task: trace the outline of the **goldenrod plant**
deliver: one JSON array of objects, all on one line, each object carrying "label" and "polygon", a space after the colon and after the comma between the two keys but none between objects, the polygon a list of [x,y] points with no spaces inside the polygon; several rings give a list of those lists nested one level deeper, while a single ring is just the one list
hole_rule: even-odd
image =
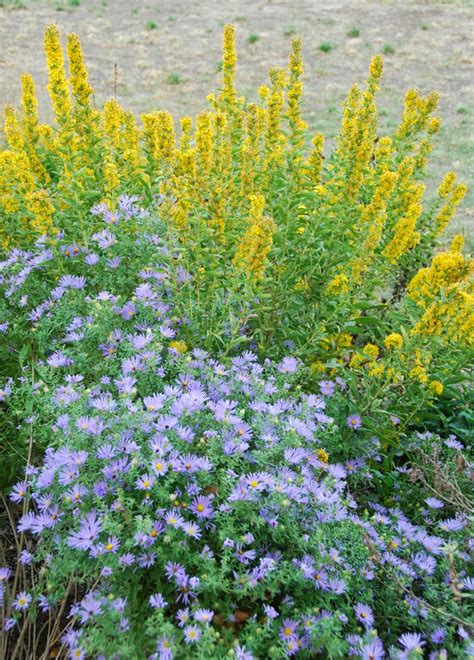
[{"label": "goldenrod plant", "polygon": [[[379,135],[377,96],[383,74],[383,57],[377,54],[370,63],[366,84],[352,86],[343,107],[341,127],[333,153],[325,153],[324,134],[311,135],[304,118],[301,40],[293,38],[287,69],[270,69],[268,82],[259,89],[259,102],[248,103],[234,86],[237,58],[233,25],[224,27],[221,88],[208,97],[209,109],[178,121],[161,108],[141,115],[139,121],[114,98],[107,101],[102,110],[96,107],[78,36],[70,33],[66,38],[67,71],[59,31],[53,24],[45,29],[45,50],[49,76],[48,89],[55,116],[55,125],[40,124],[34,81],[27,73],[22,78],[22,110],[5,107],[5,148],[0,154],[0,233],[3,249],[26,248],[39,240],[54,247],[59,235],[80,251],[88,247],[100,224],[90,209],[98,205],[114,216],[121,194],[133,195],[167,227],[163,239],[172,243],[176,276],[168,282],[179,291],[177,306],[185,319],[182,339],[192,346],[199,337],[207,347],[252,344],[264,354],[282,351],[288,341],[317,375],[332,374],[350,367],[386,383],[399,394],[408,379],[437,397],[442,389],[429,384],[448,378],[446,364],[454,365],[472,342],[472,262],[461,254],[462,238],[455,238],[449,250],[435,255],[436,243],[452,219],[468,188],[448,171],[433,202],[426,202],[424,171],[441,120],[435,115],[440,97],[434,92],[422,97],[416,89],[407,91],[401,122],[392,135]],[[393,337],[402,337],[406,363],[394,366]],[[381,355],[367,356],[363,347],[368,343],[379,346]],[[141,229],[132,217],[126,230],[132,239]],[[417,354],[430,356],[429,362],[414,359]]]}]

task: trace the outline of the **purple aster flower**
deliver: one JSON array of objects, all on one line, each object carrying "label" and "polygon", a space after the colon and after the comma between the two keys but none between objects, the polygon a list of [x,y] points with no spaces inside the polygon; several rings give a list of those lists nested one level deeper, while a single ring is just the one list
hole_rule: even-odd
[{"label": "purple aster flower", "polygon": [[429,507],[433,509],[440,509],[444,507],[444,505],[442,501],[434,497],[429,497],[424,500],[428,507]]},{"label": "purple aster flower", "polygon": [[279,631],[279,637],[282,641],[286,642],[290,641],[294,641],[297,637],[296,631],[298,626],[298,622],[293,621],[289,619],[285,619]]},{"label": "purple aster flower", "polygon": [[206,496],[201,496],[194,499],[189,509],[199,517],[197,518],[205,518],[209,519],[213,517],[214,513],[211,503],[211,499]]},{"label": "purple aster flower", "polygon": [[418,651],[422,651],[422,647],[426,644],[425,643],[421,634],[415,633],[404,633],[399,638],[399,643],[406,651],[410,651],[414,650]]},{"label": "purple aster flower", "polygon": [[242,646],[238,645],[234,648],[236,659],[237,660],[254,660],[254,656]]},{"label": "purple aster flower", "polygon": [[348,427],[354,430],[358,430],[362,425],[362,420],[359,416],[355,415],[351,415],[347,418],[346,422]]},{"label": "purple aster flower", "polygon": [[196,523],[192,523],[186,522],[181,526],[184,532],[189,536],[198,539],[202,538],[201,537],[201,531],[199,527]]},{"label": "purple aster flower", "polygon": [[320,391],[323,396],[327,396],[330,397],[334,395],[335,391],[335,383],[332,381],[324,381],[324,380],[319,382]]},{"label": "purple aster flower", "polygon": [[54,353],[48,357],[47,362],[49,365],[56,368],[61,367],[70,366],[73,362],[73,360],[63,353],[59,351]]},{"label": "purple aster flower", "polygon": [[474,589],[474,578],[470,577],[467,577],[462,580],[462,589],[467,589],[465,590],[473,591]]},{"label": "purple aster flower", "polygon": [[11,569],[7,567],[1,567],[0,570],[0,583],[5,582],[11,577],[12,573]]},{"label": "purple aster flower", "polygon": [[431,641],[435,644],[441,644],[443,643],[445,639],[446,633],[445,629],[440,627],[441,628],[438,628],[434,631],[433,632],[430,637]]},{"label": "purple aster flower", "polygon": [[355,607],[355,612],[358,619],[361,623],[363,623],[366,628],[371,628],[374,623],[374,618],[372,610],[370,607],[362,603],[358,603]]},{"label": "purple aster flower", "polygon": [[178,626],[182,628],[183,627],[190,621],[190,613],[189,608],[184,608],[177,611],[176,617],[178,621]]},{"label": "purple aster flower", "polygon": [[196,621],[208,624],[212,621],[214,614],[215,613],[211,610],[210,610],[202,608],[197,610],[196,610],[194,614],[194,618]]},{"label": "purple aster flower", "polygon": [[80,519],[80,527],[78,531],[69,535],[67,542],[70,547],[77,549],[88,550],[93,546],[93,542],[95,541],[101,530],[101,523],[96,512],[92,511]]},{"label": "purple aster flower", "polygon": [[23,565],[28,565],[32,563],[33,559],[33,555],[29,552],[26,550],[22,550],[20,557],[20,563]]},{"label": "purple aster flower", "polygon": [[10,500],[18,504],[18,503],[22,502],[27,492],[27,483],[23,481],[24,482],[19,482],[13,486],[11,491],[9,495]]},{"label": "purple aster flower", "polygon": [[166,524],[176,528],[179,528],[183,526],[185,522],[184,519],[179,512],[171,511],[166,514],[164,519]]},{"label": "purple aster flower", "polygon": [[385,653],[382,642],[378,637],[368,643],[362,646],[358,655],[365,660],[379,660],[385,656]]},{"label": "purple aster flower", "polygon": [[266,615],[269,619],[273,619],[278,618],[279,615],[276,609],[269,605],[264,605],[263,608]]},{"label": "purple aster flower", "polygon": [[292,357],[285,357],[279,365],[277,365],[277,368],[280,373],[295,373],[298,368],[298,362],[296,358]]},{"label": "purple aster flower", "polygon": [[3,630],[7,632],[13,628],[16,624],[16,620],[13,618],[9,618],[5,620],[5,621]]},{"label": "purple aster flower", "polygon": [[23,592],[19,592],[13,602],[13,608],[18,611],[23,611],[27,609],[32,600],[32,596],[26,592],[22,591]]},{"label": "purple aster flower", "polygon": [[184,640],[186,644],[190,644],[198,642],[200,638],[201,634],[201,630],[197,626],[193,625],[188,625],[184,630]]},{"label": "purple aster flower", "polygon": [[135,484],[138,489],[147,491],[151,490],[155,483],[155,477],[149,474],[145,474],[140,477],[136,480]]},{"label": "purple aster flower", "polygon": [[166,607],[167,603],[161,593],[150,595],[149,602],[151,606],[152,607],[156,609],[161,609]]}]

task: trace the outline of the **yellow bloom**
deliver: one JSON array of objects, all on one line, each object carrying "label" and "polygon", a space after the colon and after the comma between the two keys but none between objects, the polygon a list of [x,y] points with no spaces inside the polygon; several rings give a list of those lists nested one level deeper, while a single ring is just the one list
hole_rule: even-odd
[{"label": "yellow bloom", "polygon": [[186,353],[188,349],[187,344],[183,341],[178,340],[174,340],[169,343],[169,348],[180,354],[182,354]]},{"label": "yellow bloom", "polygon": [[309,177],[313,184],[317,184],[320,180],[324,157],[323,153],[325,138],[322,133],[317,133],[312,139],[312,143],[313,147],[303,169],[305,175]]},{"label": "yellow bloom", "polygon": [[43,190],[35,191],[28,194],[26,200],[28,210],[33,216],[29,223],[32,230],[42,235],[55,231],[53,224],[53,220],[54,208],[47,191]]},{"label": "yellow bloom", "polygon": [[434,221],[435,225],[434,230],[436,236],[439,236],[450,222],[454,215],[458,206],[467,193],[467,186],[461,183],[457,185],[451,193],[446,203],[441,208],[435,217]]},{"label": "yellow bloom", "polygon": [[290,141],[294,148],[301,148],[304,144],[304,132],[308,125],[302,120],[300,104],[303,92],[301,77],[303,73],[303,65],[301,55],[301,39],[293,38],[291,46],[291,51],[289,65],[289,84],[287,96],[288,102],[287,116],[290,129]]},{"label": "yellow bloom", "polygon": [[71,33],[67,35],[67,52],[69,61],[70,81],[73,96],[77,103],[82,106],[88,106],[93,90],[88,81],[88,73],[84,64],[81,46],[79,38],[76,34]]},{"label": "yellow bloom", "polygon": [[429,383],[429,391],[435,396],[440,396],[443,392],[443,385],[440,381],[436,380],[434,380]]},{"label": "yellow bloom", "polygon": [[401,335],[397,333],[391,333],[384,339],[384,343],[385,347],[389,350],[396,349],[400,349],[403,344],[403,339]]},{"label": "yellow bloom", "polygon": [[49,83],[48,88],[54,111],[58,123],[62,125],[68,118],[71,112],[72,107],[64,67],[64,61],[58,28],[54,25],[48,25],[45,30],[45,49],[47,65],[49,73]]},{"label": "yellow bloom", "polygon": [[457,176],[455,172],[449,170],[446,174],[441,184],[438,189],[438,194],[440,198],[446,198],[450,194],[453,189]]},{"label": "yellow bloom", "polygon": [[337,295],[341,295],[349,291],[349,278],[343,273],[337,275],[331,280],[327,286],[327,290],[329,293],[333,293]]},{"label": "yellow bloom", "polygon": [[368,357],[372,359],[376,359],[378,357],[379,353],[379,349],[376,345],[369,343],[367,343],[363,348],[362,350]]},{"label": "yellow bloom", "polygon": [[317,452],[318,459],[322,462],[327,464],[329,461],[329,455],[324,449],[320,448]]},{"label": "yellow bloom", "polygon": [[22,88],[23,127],[28,141],[35,142],[38,137],[38,103],[33,79],[31,75],[27,74],[23,74],[21,78]]},{"label": "yellow bloom", "polygon": [[228,24],[224,26],[223,39],[223,63],[222,67],[223,81],[222,98],[224,102],[230,106],[235,104],[236,91],[235,90],[235,74],[237,59],[237,55],[235,45],[235,30],[233,25]]},{"label": "yellow bloom", "polygon": [[274,221],[270,218],[263,215],[263,209],[265,202],[263,195],[251,195],[250,200],[251,204],[248,221],[248,227],[243,236],[237,248],[233,261],[234,267],[243,272],[249,274],[251,278],[257,280],[262,277],[266,266],[268,257],[273,241],[273,234],[276,228]]}]

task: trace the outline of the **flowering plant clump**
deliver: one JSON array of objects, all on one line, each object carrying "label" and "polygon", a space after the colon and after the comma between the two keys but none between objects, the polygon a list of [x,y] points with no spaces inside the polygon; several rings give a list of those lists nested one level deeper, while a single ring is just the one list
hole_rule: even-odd
[{"label": "flowering plant clump", "polygon": [[[321,383],[322,395],[300,393],[298,383],[300,364],[292,357],[262,365],[250,351],[224,363],[197,349],[190,352],[173,337],[172,304],[158,270],[146,269],[131,301],[123,301],[105,291],[89,297],[86,279],[80,288],[91,309],[87,324],[78,324],[71,347],[53,351],[37,369],[42,379],[21,377],[9,396],[32,400],[32,412],[24,428],[33,437],[37,426],[47,429],[51,445],[38,465],[28,463],[24,479],[13,487],[9,498],[24,507],[18,524],[20,563],[12,590],[10,572],[5,568],[6,624],[14,648],[30,621],[41,615],[56,623],[43,646],[62,645],[72,657],[227,657],[345,656],[380,657],[390,648],[393,657],[414,657],[423,649],[469,653],[463,598],[456,598],[448,575],[463,574],[467,519],[463,514],[449,518],[431,501],[432,513],[422,525],[412,523],[400,509],[358,504],[347,485],[348,476],[364,467],[358,457],[347,463],[333,462],[329,450],[339,429],[333,395],[346,385],[343,381]],[[98,381],[85,374],[88,333],[103,356]],[[363,422],[356,414],[338,421],[356,434]],[[58,310],[57,327],[70,339],[70,322]],[[34,566],[32,582],[20,566]],[[69,279],[65,291],[64,298],[75,291]],[[115,350],[105,348],[113,337]],[[466,578],[461,590],[471,588]]]},{"label": "flowering plant clump", "polygon": [[68,79],[58,29],[46,28],[45,47],[56,126],[39,124],[33,79],[23,75],[22,113],[5,108],[6,149],[0,152],[0,434],[2,506],[11,526],[0,552],[0,657],[143,658],[366,658],[469,657],[474,654],[469,606],[473,582],[468,572],[472,469],[464,445],[473,422],[467,405],[472,341],[472,261],[464,255],[461,235],[440,251],[433,249],[467,190],[449,171],[431,205],[424,202],[423,170],[440,122],[434,115],[438,95],[408,91],[401,123],[393,136],[378,136],[376,98],[384,62],[374,57],[365,87],[354,86],[348,95],[334,154],[323,158],[324,136],[310,136],[302,116],[301,41],[293,40],[288,70],[273,69],[255,104],[236,95],[234,29],[224,28],[222,90],[209,98],[210,110],[181,119],[178,142],[172,116],[161,110],[142,115],[140,124],[113,99],[97,110],[77,35],[67,35]]}]

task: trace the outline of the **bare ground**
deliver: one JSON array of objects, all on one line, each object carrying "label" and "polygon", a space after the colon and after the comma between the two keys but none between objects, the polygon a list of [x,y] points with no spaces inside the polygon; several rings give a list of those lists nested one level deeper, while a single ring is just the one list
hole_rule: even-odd
[{"label": "bare ground", "polygon": [[[425,93],[436,88],[441,94],[441,114],[443,125],[429,171],[431,187],[437,184],[447,169],[455,169],[465,181],[473,180],[474,162],[474,68],[474,0],[267,0],[0,0],[0,103],[20,104],[19,75],[28,70],[38,83],[42,119],[52,119],[46,92],[47,74],[42,50],[43,28],[54,21],[64,33],[74,30],[81,38],[98,106],[116,93],[121,103],[138,114],[159,107],[171,111],[175,117],[196,112],[206,107],[206,95],[218,86],[222,26],[232,21],[237,27],[239,89],[251,99],[255,98],[260,84],[266,81],[268,67],[286,65],[291,35],[296,34],[303,38],[305,65],[305,114],[312,127],[334,137],[341,114],[341,103],[353,81],[363,80],[371,57],[374,53],[385,52],[385,73],[379,105],[383,130],[391,130],[399,120],[405,91],[412,86]],[[472,190],[460,211],[452,229],[472,236],[474,228],[474,195]]]}]

